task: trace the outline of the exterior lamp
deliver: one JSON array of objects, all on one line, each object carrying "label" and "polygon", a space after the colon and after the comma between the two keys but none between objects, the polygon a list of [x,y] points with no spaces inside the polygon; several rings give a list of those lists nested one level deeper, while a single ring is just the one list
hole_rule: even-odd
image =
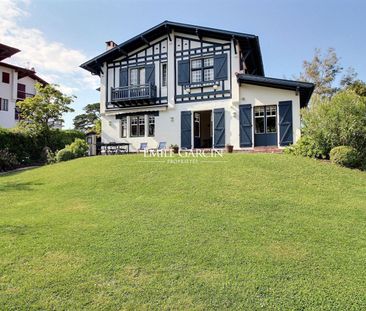
[{"label": "exterior lamp", "polygon": [[299,94],[299,90],[300,90],[299,86],[297,86],[296,89],[295,95],[298,96]]},{"label": "exterior lamp", "polygon": [[213,89],[216,91],[218,88],[219,87],[219,83],[216,81],[213,86]]}]

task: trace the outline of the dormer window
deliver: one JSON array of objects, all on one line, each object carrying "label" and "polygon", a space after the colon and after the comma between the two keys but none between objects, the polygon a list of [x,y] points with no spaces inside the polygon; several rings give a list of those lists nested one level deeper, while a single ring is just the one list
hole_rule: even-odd
[{"label": "dormer window", "polygon": [[191,65],[191,82],[193,83],[202,82],[213,81],[214,79],[214,61],[213,57],[209,57],[209,58],[196,59],[192,60]]}]

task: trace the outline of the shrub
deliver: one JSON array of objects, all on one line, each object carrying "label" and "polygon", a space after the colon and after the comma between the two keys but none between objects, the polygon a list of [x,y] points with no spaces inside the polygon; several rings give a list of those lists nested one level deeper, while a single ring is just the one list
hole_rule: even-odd
[{"label": "shrub", "polygon": [[60,130],[56,129],[58,130],[52,130],[51,133],[50,140],[48,144],[48,145],[51,149],[53,151],[59,150],[65,148],[66,145],[69,145],[74,142],[74,140],[78,138],[83,139],[85,139],[85,134],[79,131],[75,130]]},{"label": "shrub", "polygon": [[35,133],[27,130],[13,129],[4,129],[0,128],[0,145],[2,149],[8,149],[10,153],[14,154],[19,162],[23,164],[35,163],[44,160],[45,162],[45,157],[42,151],[45,147],[47,145],[52,152],[65,148],[65,146],[72,143],[77,138],[85,139],[85,135],[81,132],[74,130],[60,130],[52,129],[49,134],[49,138],[47,144],[41,133]]},{"label": "shrub", "polygon": [[4,171],[16,168],[19,164],[19,163],[16,158],[16,155],[8,151],[10,150],[7,149],[4,149],[0,150],[0,171]]},{"label": "shrub", "polygon": [[73,154],[75,158],[82,157],[86,155],[89,148],[89,146],[85,140],[77,138],[73,143],[66,147],[73,153]]},{"label": "shrub", "polygon": [[57,162],[69,161],[70,160],[74,158],[74,154],[73,153],[70,149],[66,148],[64,148],[57,152],[56,158]]},{"label": "shrub", "polygon": [[8,151],[16,156],[17,161],[23,164],[28,164],[35,161],[39,159],[42,148],[38,146],[37,139],[29,133],[13,129],[4,129],[0,128],[0,145],[2,149],[7,149]]},{"label": "shrub", "polygon": [[334,147],[330,152],[330,158],[331,162],[339,165],[342,166],[350,168],[354,168],[359,167],[361,163],[359,154],[355,148],[348,146],[337,146],[339,147]]},{"label": "shrub", "polygon": [[52,152],[52,150],[48,147],[44,147],[42,151],[42,161],[48,164],[52,164],[56,163],[56,156],[54,152]]},{"label": "shrub", "polygon": [[288,154],[293,154],[293,155],[309,157],[314,158],[325,158],[328,156],[327,155],[322,148],[318,146],[316,141],[310,137],[308,136],[302,136],[297,142],[297,143],[286,148],[285,148],[284,152]]},{"label": "shrub", "polygon": [[360,96],[352,91],[341,91],[330,99],[326,99],[312,105],[310,109],[302,111],[303,121],[303,136],[312,143],[307,147],[316,149],[309,154],[317,154],[329,156],[331,149],[338,146],[349,146],[354,148],[364,157],[366,154],[366,97]]}]

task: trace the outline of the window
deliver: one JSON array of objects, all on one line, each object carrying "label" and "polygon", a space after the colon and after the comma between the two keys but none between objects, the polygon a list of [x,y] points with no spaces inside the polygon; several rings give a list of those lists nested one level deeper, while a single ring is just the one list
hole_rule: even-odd
[{"label": "window", "polygon": [[208,57],[210,58],[205,58],[192,60],[191,65],[191,79],[192,83],[202,82],[213,81],[214,79],[214,71],[213,67],[214,63],[213,57]]},{"label": "window", "polygon": [[261,134],[265,133],[265,129],[264,122],[265,124],[264,117],[265,119],[264,112],[265,108],[263,107],[255,107],[255,133],[257,134]]},{"label": "window", "polygon": [[121,137],[123,138],[127,137],[127,117],[123,117],[121,120]]},{"label": "window", "polygon": [[277,117],[275,116],[277,115],[276,106],[267,106],[266,109],[266,132],[269,133],[275,133],[277,132],[276,121]]},{"label": "window", "polygon": [[14,116],[15,120],[19,120],[19,113],[20,115],[19,108],[17,107],[15,107],[15,115]]},{"label": "window", "polygon": [[263,106],[259,107],[255,107],[254,109],[255,123],[255,134],[274,133],[278,132],[277,131],[277,107],[275,106]]},{"label": "window", "polygon": [[205,58],[204,61],[204,67],[211,67],[215,64],[214,63],[212,56],[211,58]]},{"label": "window", "polygon": [[192,69],[197,69],[201,68],[202,64],[202,60],[200,59],[198,60],[193,60],[192,63]]},{"label": "window", "polygon": [[10,82],[10,74],[6,72],[2,72],[2,82],[5,83],[9,84]]},{"label": "window", "polygon": [[214,73],[213,68],[209,69],[204,69],[204,81],[213,81],[214,79]]},{"label": "window", "polygon": [[17,98],[20,99],[25,99],[26,97],[26,85],[19,83],[18,82],[17,89]]},{"label": "window", "polygon": [[138,69],[139,73],[139,85],[144,85],[145,83],[145,68],[140,68]]},{"label": "window", "polygon": [[142,68],[134,68],[130,70],[130,85],[141,85],[145,84],[145,68],[141,67]]},{"label": "window", "polygon": [[143,115],[141,116],[131,116],[130,119],[130,136],[133,137],[141,137],[145,136],[145,116]]},{"label": "window", "polygon": [[4,111],[8,111],[8,99],[0,99],[0,110]]},{"label": "window", "polygon": [[148,136],[155,136],[155,117],[153,116],[148,116]]},{"label": "window", "polygon": [[140,116],[139,119],[139,136],[145,136],[145,116]]},{"label": "window", "polygon": [[193,71],[192,72],[192,82],[201,82],[202,80],[202,71],[200,70],[195,70]]},{"label": "window", "polygon": [[162,65],[162,85],[163,87],[167,86],[167,64],[165,63],[163,64]]}]

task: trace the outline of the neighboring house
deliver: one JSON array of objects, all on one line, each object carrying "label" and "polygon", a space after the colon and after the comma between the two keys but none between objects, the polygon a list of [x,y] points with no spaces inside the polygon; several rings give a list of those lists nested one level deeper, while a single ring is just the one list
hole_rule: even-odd
[{"label": "neighboring house", "polygon": [[102,142],[129,142],[135,150],[140,147],[140,143],[147,142],[149,147],[156,147],[159,141],[178,145],[183,148],[222,148],[227,144],[233,145],[235,149],[250,148],[258,146],[272,146],[281,147],[294,143],[300,136],[300,108],[307,106],[315,85],[309,83],[265,77],[258,36],[166,21],[119,45],[111,41],[107,41],[107,51],[80,66],[100,77],[102,136]]},{"label": "neighboring house", "polygon": [[23,100],[28,97],[34,96],[36,92],[34,85],[38,82],[42,84],[47,84],[47,82],[37,76],[34,69],[27,69],[3,62],[4,59],[8,58],[17,53],[21,51],[20,50],[0,43],[0,127],[11,128],[15,126],[18,120],[18,111],[16,106],[16,102]]}]

